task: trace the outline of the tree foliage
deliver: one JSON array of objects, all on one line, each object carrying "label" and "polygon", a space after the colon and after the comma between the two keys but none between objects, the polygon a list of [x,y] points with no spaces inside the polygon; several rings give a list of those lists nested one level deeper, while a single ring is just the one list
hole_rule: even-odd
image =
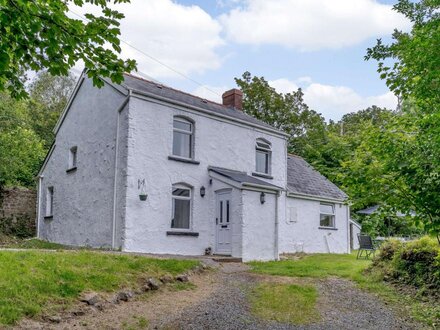
[{"label": "tree foliage", "polygon": [[243,101],[243,111],[248,114],[265,122],[266,122],[290,135],[288,150],[302,156],[306,153],[309,148],[324,138],[324,131],[325,123],[322,116],[307,106],[303,99],[303,93],[301,89],[285,94],[279,93],[262,77],[252,76],[250,72],[245,72],[241,78],[234,78],[237,84],[243,92],[244,96]]},{"label": "tree foliage", "polygon": [[30,98],[19,100],[12,98],[9,92],[0,92],[0,185],[34,186],[36,176],[44,158],[54,139],[53,128],[74,87],[75,80],[71,75],[59,77],[52,76],[47,72],[42,72],[36,76],[29,86]]},{"label": "tree foliage", "polygon": [[378,61],[378,71],[389,87],[396,95],[400,95],[405,99],[413,99],[428,112],[437,111],[440,103],[440,0],[423,0],[419,1],[401,0],[393,7],[396,11],[402,14],[413,23],[411,32],[406,33],[396,30],[392,36],[394,40],[390,45],[386,45],[379,39],[374,47],[367,50],[366,60],[373,59]]},{"label": "tree foliage", "polygon": [[29,105],[30,109],[29,114],[32,128],[37,135],[43,140],[46,148],[50,147],[54,139],[53,129],[61,113],[66,105],[75,85],[76,79],[70,72],[67,76],[54,76],[46,71],[42,71],[33,80],[29,87],[29,95],[30,93]]},{"label": "tree foliage", "polygon": [[34,182],[34,177],[38,171],[41,161],[45,154],[44,143],[40,138],[33,130],[30,123],[28,101],[18,101],[10,97],[8,93],[0,93],[0,187],[4,185],[15,185],[32,186]]},{"label": "tree foliage", "polygon": [[[407,33],[395,31],[393,35],[393,42],[389,45],[385,45],[379,40],[375,47],[368,49],[366,59],[374,59],[378,61],[378,70],[390,89],[402,96],[407,104],[401,116],[387,126],[380,137],[370,136],[370,150],[381,159],[385,171],[381,178],[388,183],[384,192],[385,198],[404,210],[414,209],[418,215],[414,219],[423,224],[427,231],[437,236],[440,243],[440,78],[440,0],[423,0],[415,2],[407,0],[400,0],[393,8],[404,15],[413,23],[411,31]],[[394,64],[389,67],[384,64],[392,60]]]},{"label": "tree foliage", "polygon": [[[104,85],[99,77],[110,77],[112,81],[118,83],[122,81],[124,72],[135,70],[135,60],[122,60],[118,56],[121,50],[119,37],[120,33],[119,22],[125,15],[110,8],[110,1],[104,0],[69,0],[65,1],[57,0],[0,0],[0,91],[8,89],[14,98],[26,96],[25,78],[20,74],[24,71],[33,71],[37,72],[45,69],[53,76],[66,75],[79,59],[84,62],[88,75],[98,87]],[[69,6],[82,6],[88,3],[99,7],[102,15],[85,14],[87,21],[73,18],[68,16]],[[130,0],[114,0],[113,3],[126,3]]]}]

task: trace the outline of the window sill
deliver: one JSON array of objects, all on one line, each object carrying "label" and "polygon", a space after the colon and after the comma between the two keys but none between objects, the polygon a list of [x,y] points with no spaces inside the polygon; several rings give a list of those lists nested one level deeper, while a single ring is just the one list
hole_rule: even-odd
[{"label": "window sill", "polygon": [[53,219],[53,215],[47,215],[49,216],[44,216],[44,220],[49,220]]},{"label": "window sill", "polygon": [[167,231],[166,234],[168,236],[185,236],[198,237],[199,235],[199,233],[198,232],[180,231]]},{"label": "window sill", "polygon": [[66,173],[68,173],[75,172],[77,169],[77,167],[73,167],[68,169],[67,168]]},{"label": "window sill", "polygon": [[339,230],[337,228],[333,227],[318,227],[318,229],[327,230]]},{"label": "window sill", "polygon": [[273,179],[273,176],[269,175],[269,174],[254,172],[252,172],[252,176],[253,176],[269,179]]},{"label": "window sill", "polygon": [[197,165],[201,164],[200,163],[199,161],[196,161],[192,159],[187,158],[183,158],[176,156],[168,156],[168,159],[171,160],[177,161],[181,162],[186,163]]}]

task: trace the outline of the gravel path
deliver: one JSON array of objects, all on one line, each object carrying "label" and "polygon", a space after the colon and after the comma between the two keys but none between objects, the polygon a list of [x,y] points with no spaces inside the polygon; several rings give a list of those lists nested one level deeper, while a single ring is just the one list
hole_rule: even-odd
[{"label": "gravel path", "polygon": [[319,294],[317,307],[321,315],[321,322],[305,326],[297,326],[264,321],[256,318],[251,314],[248,302],[246,298],[246,291],[261,281],[269,281],[273,279],[285,282],[293,282],[299,280],[255,275],[248,272],[247,266],[242,264],[223,264],[218,273],[219,287],[207,299],[193,306],[170,318],[155,323],[153,327],[159,329],[163,328],[170,329],[283,329],[395,329],[420,329],[420,325],[413,324],[409,321],[395,315],[387,306],[380,302],[373,296],[360,290],[351,282],[343,279],[305,280],[316,284]]},{"label": "gravel path", "polygon": [[[191,282],[196,285],[196,289],[185,291],[175,291],[165,288],[151,294],[101,310],[88,306],[83,306],[83,316],[72,316],[64,317],[62,322],[56,323],[34,320],[24,320],[15,329],[67,330],[74,329],[94,330],[99,329],[144,329],[138,324],[141,319],[148,320],[149,329],[177,329],[187,330],[210,329],[257,329],[323,329],[327,330],[360,329],[421,329],[422,327],[398,315],[372,295],[359,290],[352,282],[337,278],[323,279],[295,278],[259,275],[251,273],[247,265],[240,263],[213,263],[217,270],[191,276]],[[246,296],[250,289],[261,282],[303,284],[315,285],[319,293],[317,308],[321,315],[320,319],[314,324],[299,326],[261,320],[251,314],[249,303]]]}]

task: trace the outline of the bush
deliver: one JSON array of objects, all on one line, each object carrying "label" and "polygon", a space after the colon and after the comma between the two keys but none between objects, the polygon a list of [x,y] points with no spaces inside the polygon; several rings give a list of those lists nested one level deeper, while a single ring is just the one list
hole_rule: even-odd
[{"label": "bush", "polygon": [[373,262],[372,267],[381,270],[385,280],[389,280],[396,283],[408,285],[418,289],[420,293],[426,293],[438,296],[440,288],[440,247],[436,241],[428,237],[424,237],[418,240],[406,243],[394,241],[390,241],[386,243],[381,247],[380,252]]},{"label": "bush", "polygon": [[389,240],[382,244],[378,255],[374,262],[383,261],[389,261],[393,259],[396,253],[397,252],[401,250],[402,246],[402,242],[398,240]]},{"label": "bush", "polygon": [[24,238],[33,237],[35,234],[35,228],[34,221],[29,218],[31,217],[24,215],[15,218],[11,217],[5,218],[0,218],[0,233],[5,235],[12,236],[19,238]]}]

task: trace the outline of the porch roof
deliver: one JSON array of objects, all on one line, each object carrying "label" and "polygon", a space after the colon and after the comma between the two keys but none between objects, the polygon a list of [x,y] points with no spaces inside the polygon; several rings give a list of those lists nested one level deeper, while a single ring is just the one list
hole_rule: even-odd
[{"label": "porch roof", "polygon": [[277,186],[249,175],[245,172],[216,167],[210,166],[207,169],[218,174],[226,178],[236,182],[244,186],[249,186],[265,188],[266,189],[278,191],[283,190],[283,188]]}]

